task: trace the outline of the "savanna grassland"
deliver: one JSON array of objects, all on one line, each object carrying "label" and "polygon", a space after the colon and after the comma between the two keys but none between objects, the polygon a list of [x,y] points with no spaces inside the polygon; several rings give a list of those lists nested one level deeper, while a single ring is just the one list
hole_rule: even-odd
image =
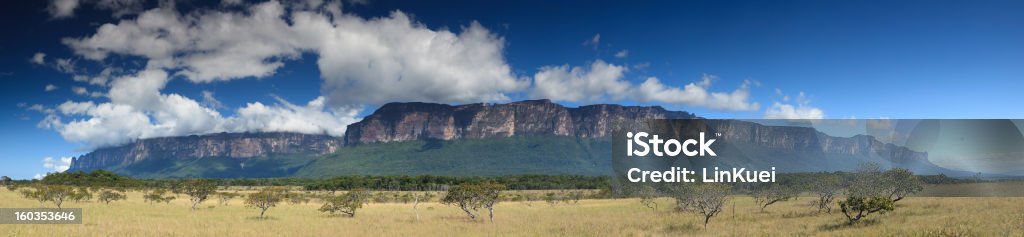
[{"label": "savanna grassland", "polygon": [[[317,200],[301,204],[281,203],[267,212],[268,219],[258,219],[258,209],[246,208],[239,197],[222,206],[212,199],[200,205],[198,210],[190,210],[187,198],[183,196],[167,204],[145,204],[141,192],[128,192],[128,199],[106,205],[100,202],[65,203],[65,207],[83,208],[83,224],[59,225],[0,225],[0,235],[9,236],[554,236],[668,236],[691,235],[728,236],[1024,236],[1024,197],[910,197],[899,202],[894,212],[871,216],[857,224],[849,225],[840,212],[818,213],[812,203],[813,197],[807,196],[773,205],[761,213],[749,196],[733,196],[722,213],[712,219],[706,230],[702,227],[702,218],[696,214],[672,211],[673,200],[668,198],[657,199],[658,209],[652,209],[641,205],[638,199],[604,199],[582,200],[575,204],[561,203],[552,206],[543,201],[521,202],[502,202],[495,208],[495,220],[492,224],[485,217],[471,221],[460,209],[438,203],[436,199],[413,208],[413,203],[369,203],[353,218],[327,215],[317,211],[321,204]],[[0,188],[0,207],[40,207],[41,203]]]}]

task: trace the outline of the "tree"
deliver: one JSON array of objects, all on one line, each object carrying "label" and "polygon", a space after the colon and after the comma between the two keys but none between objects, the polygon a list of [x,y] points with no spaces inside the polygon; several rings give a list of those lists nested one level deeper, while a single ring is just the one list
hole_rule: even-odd
[{"label": "tree", "polygon": [[441,201],[443,204],[456,206],[463,210],[471,219],[475,220],[476,216],[475,211],[482,207],[488,209],[492,223],[494,206],[497,202],[501,191],[505,189],[504,185],[493,183],[479,183],[477,184],[463,184],[449,189],[445,197]]},{"label": "tree", "polygon": [[900,168],[893,168],[883,173],[882,176],[884,187],[889,199],[895,202],[902,200],[907,196],[923,190],[923,184],[921,180],[910,171],[908,169]]},{"label": "tree", "polygon": [[278,203],[282,201],[285,195],[285,190],[275,187],[267,187],[258,192],[249,194],[245,202],[246,206],[261,209],[260,218],[263,218],[266,211],[270,208],[274,207]]},{"label": "tree", "polygon": [[504,185],[495,183],[485,183],[480,185],[481,191],[481,202],[482,206],[488,210],[489,214],[489,219],[493,224],[494,212],[494,208],[496,204],[500,201],[500,192],[506,188]]},{"label": "tree", "polygon": [[10,177],[6,176],[2,176],[1,178],[0,176],[0,185],[5,186],[11,185],[12,183],[12,179]]},{"label": "tree", "polygon": [[693,197],[691,207],[698,213],[704,217],[704,227],[706,230],[709,220],[722,211],[726,202],[728,201],[728,196],[730,192],[731,188],[727,185],[719,183],[703,183],[694,187],[693,188],[694,195]]},{"label": "tree", "polygon": [[22,190],[22,195],[26,198],[37,200],[42,204],[46,202],[52,202],[56,205],[58,209],[61,209],[64,201],[71,199],[72,196],[76,195],[73,187],[62,185],[39,185],[33,190]]},{"label": "tree", "polygon": [[883,173],[880,165],[873,163],[866,163],[860,165],[853,177],[853,179],[847,189],[847,199],[839,202],[841,210],[848,219],[851,224],[858,221],[872,213],[881,212],[893,211],[895,207],[893,190],[897,189],[910,190],[914,190],[912,185],[906,185],[901,188],[897,188],[899,182],[907,181],[912,184],[912,178],[908,178],[904,175],[914,176],[910,172],[904,169],[894,169],[895,171],[888,172]]},{"label": "tree", "polygon": [[890,198],[876,196],[874,197],[855,197],[851,196],[844,201],[840,201],[839,204],[843,213],[848,219],[851,224],[860,220],[864,217],[872,213],[880,212],[893,211],[894,209],[894,203]]},{"label": "tree", "polygon": [[752,196],[755,202],[760,208],[763,213],[764,209],[768,206],[781,201],[786,201],[796,196],[798,192],[794,188],[774,183],[766,187],[763,187],[759,189],[752,192]]},{"label": "tree", "polygon": [[843,187],[839,176],[830,174],[829,175],[825,175],[816,180],[809,185],[809,190],[819,196],[816,202],[819,213],[823,210],[829,213],[831,212],[832,204],[835,198]]},{"label": "tree", "polygon": [[692,189],[692,185],[684,184],[679,184],[668,187],[668,191],[671,196],[675,201],[675,210],[685,212],[695,210],[691,207],[695,202],[695,193]]},{"label": "tree", "polygon": [[118,192],[111,190],[102,190],[99,194],[98,196],[98,200],[108,205],[112,202],[120,200],[126,200],[126,195],[120,192]]},{"label": "tree", "polygon": [[654,201],[657,197],[657,193],[656,189],[650,186],[641,186],[637,192],[638,197],[639,196],[641,204],[647,207],[652,209],[657,210],[657,203]]},{"label": "tree", "polygon": [[354,217],[357,210],[363,206],[367,201],[370,195],[367,191],[360,189],[356,189],[345,193],[345,194],[338,196],[331,196],[325,199],[325,204],[318,210],[322,212],[327,212],[333,215],[337,212],[342,213],[350,217]]},{"label": "tree", "polygon": [[93,197],[92,193],[85,187],[79,187],[77,192],[71,195],[70,199],[76,202],[88,201],[92,199]]},{"label": "tree", "polygon": [[217,195],[219,204],[222,205],[228,205],[231,199],[238,197],[240,195],[236,193],[224,192],[218,192]]},{"label": "tree", "polygon": [[174,196],[166,195],[167,190],[161,189],[156,189],[149,192],[144,195],[144,200],[152,204],[161,202],[168,203],[176,198]]},{"label": "tree", "polygon": [[545,195],[542,199],[552,207],[557,204],[561,201],[561,196],[557,194],[559,193],[551,192],[547,192],[549,193],[545,193]]},{"label": "tree", "polygon": [[287,196],[289,203],[296,205],[304,203],[307,203],[311,200],[307,196],[301,193],[288,193]]},{"label": "tree", "polygon": [[180,188],[180,192],[185,194],[189,196],[192,204],[191,206],[192,210],[195,210],[197,205],[203,202],[209,198],[211,194],[215,194],[217,186],[207,180],[199,179],[193,179],[184,183]]}]

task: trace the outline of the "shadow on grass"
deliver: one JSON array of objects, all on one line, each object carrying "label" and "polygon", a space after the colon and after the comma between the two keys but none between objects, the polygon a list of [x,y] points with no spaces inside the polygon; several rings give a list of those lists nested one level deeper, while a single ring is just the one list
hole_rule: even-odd
[{"label": "shadow on grass", "polygon": [[851,228],[858,228],[867,227],[879,224],[881,222],[876,219],[871,219],[863,220],[853,223],[846,222],[845,219],[841,223],[827,224],[820,226],[818,230],[825,231],[833,231]]},{"label": "shadow on grass", "polygon": [[784,218],[796,218],[811,217],[821,215],[819,214],[823,214],[819,212],[808,212],[804,211],[806,212],[791,212],[785,213],[781,216]]},{"label": "shadow on grass", "polygon": [[251,221],[273,221],[278,220],[277,218],[270,216],[265,216],[261,218],[262,217],[256,216],[250,216],[252,217],[247,217],[246,220]]},{"label": "shadow on grass", "polygon": [[667,234],[681,234],[696,233],[703,230],[702,226],[692,223],[686,222],[688,223],[674,223],[667,226],[664,230]]}]

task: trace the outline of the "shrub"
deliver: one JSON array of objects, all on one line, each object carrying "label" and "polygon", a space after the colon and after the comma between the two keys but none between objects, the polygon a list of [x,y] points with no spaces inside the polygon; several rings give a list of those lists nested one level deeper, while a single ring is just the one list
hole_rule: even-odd
[{"label": "shrub", "polygon": [[323,206],[318,211],[330,213],[332,215],[340,213],[350,216],[348,217],[354,217],[358,209],[363,207],[369,197],[369,192],[360,189],[356,189],[339,196],[331,196],[326,198]]}]

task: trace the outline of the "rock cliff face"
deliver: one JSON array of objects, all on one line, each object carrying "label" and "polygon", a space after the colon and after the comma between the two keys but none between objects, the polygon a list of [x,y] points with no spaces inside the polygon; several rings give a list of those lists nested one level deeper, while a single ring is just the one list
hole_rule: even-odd
[{"label": "rock cliff face", "polygon": [[211,158],[245,159],[271,155],[288,154],[299,154],[320,155],[334,152],[344,144],[340,138],[324,135],[315,135],[292,133],[221,133],[197,136],[169,137],[145,139],[121,146],[99,149],[74,159],[69,170],[90,170],[130,164],[147,159],[188,159]]},{"label": "rock cliff face", "polygon": [[[145,164],[142,173],[153,172],[153,166],[182,165],[181,163],[140,162],[145,161],[227,161],[245,176],[250,172],[264,172],[254,170],[255,164],[247,166],[254,158],[266,157],[276,161],[291,159],[290,169],[302,169],[319,156],[341,150],[343,146],[349,146],[417,140],[449,140],[539,136],[590,138],[607,138],[617,129],[634,129],[647,119],[682,119],[697,118],[693,114],[677,111],[668,111],[660,107],[601,104],[570,108],[545,100],[533,100],[501,104],[483,104],[450,105],[431,103],[391,103],[385,105],[359,122],[349,125],[343,137],[289,133],[227,133],[192,136],[144,139],[122,146],[98,149],[73,160],[70,171],[99,169],[132,170],[132,165]],[[786,154],[812,154],[805,160],[787,160],[807,164],[807,170],[817,170],[812,163],[824,159],[822,154],[833,154],[891,162],[895,164],[918,167],[922,170],[939,170],[927,160],[927,153],[916,152],[903,147],[882,143],[869,136],[856,136],[848,138],[828,136],[812,128],[792,126],[767,126],[751,122],[732,120],[699,120],[686,121],[708,126],[706,131],[723,134],[720,139],[731,142],[744,143],[743,147],[768,148],[781,153],[759,159],[767,163],[782,162]],[[610,153],[610,146],[586,147],[588,155]],[[207,176],[221,171],[212,171],[198,175]],[[280,164],[266,163],[270,170]],[[203,158],[230,159],[226,160],[199,160]],[[468,153],[479,154],[489,152],[481,150]],[[575,167],[555,167],[571,171]],[[289,175],[290,170],[276,175]]]},{"label": "rock cliff face", "polygon": [[858,135],[851,137],[835,137],[827,135],[810,127],[782,126],[767,126],[751,122],[731,120],[712,120],[709,130],[723,134],[723,140],[753,144],[760,147],[782,149],[796,151],[811,151],[832,154],[839,154],[866,157],[874,156],[884,158],[898,164],[928,163],[928,153],[913,151],[908,148],[887,143],[882,143],[873,137],[865,135]]},{"label": "rock cliff face", "polygon": [[345,138],[346,144],[358,144],[403,141],[422,139],[435,139],[444,140],[507,137],[522,135],[542,135],[573,136],[587,138],[606,137],[615,129],[628,123],[646,119],[685,118],[694,118],[693,114],[675,111],[668,111],[660,107],[627,106],[604,104],[583,106],[576,108],[568,108],[547,100],[534,100],[500,104],[471,104],[454,106],[450,105],[427,103],[392,103],[384,105],[374,113],[361,121],[348,126]]}]

